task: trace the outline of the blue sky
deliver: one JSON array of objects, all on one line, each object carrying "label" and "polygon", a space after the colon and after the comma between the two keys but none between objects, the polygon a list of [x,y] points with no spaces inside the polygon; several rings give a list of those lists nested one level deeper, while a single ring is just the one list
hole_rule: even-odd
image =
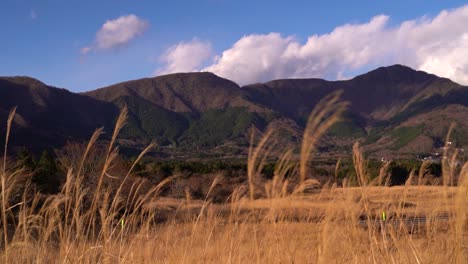
[{"label": "blue sky", "polygon": [[[462,59],[468,43],[468,30],[460,25],[468,25],[468,9],[465,1],[295,1],[246,1],[242,0],[156,1],[145,0],[133,1],[116,0],[100,1],[76,1],[46,0],[42,1],[2,0],[0,11],[0,31],[2,35],[0,43],[0,76],[23,75],[35,77],[48,84],[74,91],[85,91],[127,80],[180,71],[211,71],[242,84],[279,78],[300,77],[318,77],[330,79],[349,78],[378,66],[400,63],[448,77],[462,83],[468,82],[468,60]],[[111,27],[116,30],[109,33]]]}]

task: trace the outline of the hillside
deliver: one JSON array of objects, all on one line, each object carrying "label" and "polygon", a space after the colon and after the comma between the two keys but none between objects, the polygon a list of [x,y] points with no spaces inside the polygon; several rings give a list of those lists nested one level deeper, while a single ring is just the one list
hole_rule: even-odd
[{"label": "hillside", "polygon": [[256,124],[261,126],[264,122],[259,113],[269,112],[269,110],[257,106],[246,100],[242,96],[240,87],[233,82],[219,77],[211,73],[180,73],[151,78],[129,81],[85,93],[86,95],[96,99],[112,103],[119,107],[127,106],[129,110],[129,121],[123,132],[122,137],[136,144],[146,144],[151,141],[155,141],[161,145],[182,146],[184,152],[202,148],[211,148],[225,143],[230,140],[238,140],[244,137],[249,126]]},{"label": "hillside", "polygon": [[[73,93],[66,90],[48,86],[38,80],[28,77],[0,77],[0,105],[1,131],[4,132],[8,112],[17,105],[17,114],[14,120],[13,133],[10,144],[14,146],[23,146],[38,150],[45,148],[59,147],[69,140],[79,140],[88,139],[96,128],[103,127],[111,129],[118,110],[115,106],[89,97]],[[4,137],[0,139],[3,145]]]},{"label": "hillside", "polygon": [[[458,135],[465,135],[467,131],[468,116],[449,111],[455,107],[464,114],[468,102],[468,88],[455,83],[448,79],[439,77],[401,65],[394,65],[387,67],[382,67],[365,74],[346,81],[327,81],[319,79],[291,79],[270,81],[266,83],[249,85],[242,87],[245,96],[251,101],[271,109],[294,120],[298,125],[303,125],[308,115],[316,103],[328,93],[338,90],[343,90],[342,98],[351,103],[349,108],[342,121],[336,124],[331,130],[326,140],[329,150],[335,150],[341,152],[349,151],[353,142],[359,140],[365,145],[367,150],[376,157],[381,156],[398,156],[402,154],[413,156],[412,154],[431,151],[441,146],[451,122],[455,122],[457,126],[455,131],[458,136],[457,142],[460,147],[468,146],[467,142]],[[441,116],[443,112],[445,117],[444,122],[436,122],[432,119],[425,120],[425,116]],[[419,119],[419,126],[409,126],[409,120]],[[421,138],[425,139],[423,147],[418,143]],[[393,135],[401,135],[405,140],[398,140],[399,136],[389,136]],[[411,131],[411,135],[407,135],[407,131]],[[414,145],[406,149],[406,145]]]},{"label": "hillside", "polygon": [[181,113],[198,113],[213,109],[223,109],[229,106],[248,107],[250,103],[243,100],[240,96],[241,92],[239,86],[235,83],[226,79],[221,78],[211,73],[206,72],[202,73],[183,73],[173,74],[152,78],[148,78],[124,82],[85,93],[85,95],[104,101],[110,102],[114,102],[124,97],[134,97],[142,98],[152,104],[161,108],[171,111]]},{"label": "hillside", "polygon": [[292,118],[301,119],[308,115],[315,104],[327,94],[337,90],[343,90],[343,99],[352,103],[349,110],[372,120],[389,120],[410,105],[436,94],[442,94],[463,87],[447,79],[442,78],[420,71],[416,71],[408,67],[400,65],[395,65],[388,67],[382,67],[368,73],[346,81],[327,81],[319,79],[295,79],[277,80],[262,84],[249,85],[242,88],[247,97],[253,101],[278,111]]},{"label": "hillside", "polygon": [[464,136],[468,130],[468,88],[446,79],[401,65],[396,65],[377,69],[349,80],[337,81],[328,81],[320,79],[292,79],[278,80],[239,87],[236,83],[209,73],[181,73],[124,82],[81,94],[75,94],[63,89],[54,88],[29,77],[0,77],[0,119],[5,120],[10,107],[18,106],[18,114],[15,120],[15,135],[12,145],[39,148],[48,146],[59,147],[67,140],[80,140],[89,136],[95,128],[103,126],[109,131],[121,107],[128,106],[129,118],[121,137],[122,148],[131,154],[153,140],[160,146],[156,155],[163,157],[177,156],[187,158],[234,157],[245,156],[248,144],[248,132],[252,126],[261,131],[273,127],[280,130],[282,148],[289,144],[298,145],[305,122],[310,112],[317,102],[326,95],[337,90],[343,90],[342,98],[351,104],[342,120],[331,129],[320,145],[320,152],[335,156],[342,156],[349,152],[353,143],[357,140],[361,141],[369,155],[376,157],[385,156],[413,156],[419,153],[429,153],[440,147],[451,122],[457,123],[453,141],[459,147],[466,147],[468,143]]}]

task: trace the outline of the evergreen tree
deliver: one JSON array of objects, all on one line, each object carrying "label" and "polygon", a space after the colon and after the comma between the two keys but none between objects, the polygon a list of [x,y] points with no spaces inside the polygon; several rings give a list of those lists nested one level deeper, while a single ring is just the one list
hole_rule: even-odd
[{"label": "evergreen tree", "polygon": [[24,147],[22,148],[21,148],[17,155],[17,160],[20,167],[23,167],[31,171],[35,169],[35,163],[32,156],[29,151],[29,150]]},{"label": "evergreen tree", "polygon": [[58,171],[56,163],[54,159],[47,150],[44,150],[37,164],[37,171],[35,176],[34,176],[33,180],[43,191],[50,192],[56,192],[58,183],[57,176]]}]

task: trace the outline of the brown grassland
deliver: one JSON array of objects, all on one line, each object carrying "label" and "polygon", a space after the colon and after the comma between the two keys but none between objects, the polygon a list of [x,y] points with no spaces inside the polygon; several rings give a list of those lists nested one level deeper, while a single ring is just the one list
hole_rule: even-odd
[{"label": "brown grassland", "polygon": [[[253,136],[248,161],[248,183],[237,187],[224,204],[212,203],[209,191],[205,200],[193,200],[188,193],[186,199],[180,200],[160,196],[161,191],[174,178],[170,177],[152,187],[145,180],[132,176],[132,170],[119,176],[110,174],[119,151],[114,143],[126,119],[125,108],[117,121],[114,133],[102,163],[90,169],[88,157],[102,130],[98,130],[91,138],[86,149],[68,169],[67,179],[58,194],[45,196],[34,189],[29,180],[30,176],[21,167],[13,166],[14,161],[8,159],[6,145],[1,173],[1,248],[0,261],[4,263],[468,263],[468,163],[461,167],[450,167],[448,162],[456,157],[449,157],[442,163],[443,175],[440,187],[423,185],[428,163],[424,163],[418,173],[412,172],[404,186],[388,187],[387,165],[383,164],[379,175],[369,175],[366,169],[366,161],[357,143],[352,154],[357,177],[346,179],[340,187],[332,182],[320,187],[309,173],[308,166],[318,140],[339,117],[347,106],[339,100],[339,94],[332,94],[320,102],[311,115],[302,141],[300,162],[291,162],[291,151],[286,150],[278,163],[272,180],[260,181],[261,170],[274,146],[272,132],[266,132],[260,141],[254,144]],[[8,121],[6,143],[10,135],[11,124],[15,114],[13,110]],[[210,191],[217,187],[218,177],[211,184]],[[382,212],[386,213],[386,222],[382,221]],[[151,145],[140,156],[135,163],[150,149]],[[421,220],[415,223],[410,220],[416,217]]]}]

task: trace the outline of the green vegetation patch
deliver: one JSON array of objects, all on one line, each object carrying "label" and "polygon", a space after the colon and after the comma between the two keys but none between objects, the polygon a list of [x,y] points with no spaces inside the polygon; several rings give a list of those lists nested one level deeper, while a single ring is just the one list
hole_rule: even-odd
[{"label": "green vegetation patch", "polygon": [[239,136],[246,131],[251,124],[260,125],[264,122],[256,113],[249,112],[247,108],[241,107],[234,107],[232,108],[228,108],[224,110],[216,109],[212,109],[204,112],[198,120],[194,121],[181,140],[188,144],[189,143],[197,142],[202,146],[213,146],[218,144],[227,139]]},{"label": "green vegetation patch", "polygon": [[394,141],[394,149],[399,149],[404,146],[406,145],[422,133],[424,129],[424,124],[423,126],[422,124],[414,127],[401,127],[394,130],[390,133],[391,137]]},{"label": "green vegetation patch", "polygon": [[329,135],[337,137],[346,138],[355,138],[365,136],[365,130],[350,120],[346,120],[344,121],[338,122],[333,125],[328,131]]},{"label": "green vegetation patch", "polygon": [[132,138],[139,138],[143,137],[149,139],[155,139],[159,141],[158,143],[163,144],[176,141],[179,136],[188,128],[189,124],[188,118],[181,114],[169,111],[154,105],[147,101],[136,97],[123,97],[114,103],[120,107],[127,106],[129,110],[129,116],[127,124],[123,130],[123,135]]},{"label": "green vegetation patch", "polygon": [[443,98],[441,95],[437,94],[430,97],[412,104],[406,109],[402,112],[398,114],[391,119],[391,123],[396,124],[404,121],[415,115],[429,111],[432,109],[434,109],[438,106],[443,104]]},{"label": "green vegetation patch", "polygon": [[374,143],[376,142],[383,136],[384,132],[384,127],[373,127],[369,132],[369,133],[364,142],[365,145]]}]

